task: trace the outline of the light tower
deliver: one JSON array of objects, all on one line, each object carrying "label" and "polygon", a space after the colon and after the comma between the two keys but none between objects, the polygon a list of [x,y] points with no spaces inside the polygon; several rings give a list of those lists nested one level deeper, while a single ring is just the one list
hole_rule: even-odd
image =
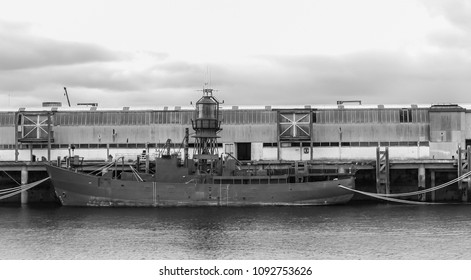
[{"label": "light tower", "polygon": [[215,169],[215,164],[219,157],[218,151],[217,140],[218,136],[217,133],[222,130],[220,126],[221,122],[219,119],[219,106],[220,102],[213,96],[213,89],[207,88],[203,88],[203,96],[196,102],[196,119],[192,121],[192,126],[195,132],[194,139],[195,137],[195,143],[193,159],[197,162],[197,172],[200,174],[213,174]]}]

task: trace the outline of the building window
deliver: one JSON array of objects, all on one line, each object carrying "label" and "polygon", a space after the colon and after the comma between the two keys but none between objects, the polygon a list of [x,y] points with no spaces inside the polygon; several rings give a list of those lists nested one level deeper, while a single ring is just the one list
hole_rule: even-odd
[{"label": "building window", "polygon": [[403,109],[400,111],[399,120],[401,123],[405,123],[412,122],[412,110],[410,109]]}]

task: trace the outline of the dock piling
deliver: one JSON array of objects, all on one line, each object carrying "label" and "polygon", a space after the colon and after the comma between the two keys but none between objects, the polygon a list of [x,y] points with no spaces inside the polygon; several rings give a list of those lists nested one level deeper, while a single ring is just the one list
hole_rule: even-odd
[{"label": "dock piling", "polygon": [[[418,173],[418,190],[422,190],[426,189],[425,170],[425,168],[424,164],[420,164],[419,166]],[[419,200],[420,201],[425,202],[426,200],[426,194],[420,194],[418,198]]]},{"label": "dock piling", "polygon": [[[467,171],[470,171],[471,169],[471,146],[468,145],[466,149],[466,153],[467,165]],[[467,194],[468,194],[471,190],[471,179],[469,176],[467,179]],[[467,199],[466,201],[467,203],[469,199],[468,198],[469,196],[467,195]]]},{"label": "dock piling", "polygon": [[[21,169],[21,185],[24,185],[28,183],[28,171],[26,166],[22,166]],[[25,191],[21,192],[21,204],[27,204],[28,202],[28,191]]]},{"label": "dock piling", "polygon": [[[462,176],[467,170],[470,170],[469,160],[469,147],[465,150],[461,149],[461,145],[458,145],[458,152],[457,150],[458,156],[457,172],[458,177]],[[465,181],[462,180],[458,181],[458,187],[460,191],[461,189],[461,200],[464,202],[468,202],[468,193],[469,179]],[[465,154],[467,158],[466,157],[466,161],[463,161],[463,154]]]},{"label": "dock piling", "polygon": [[376,185],[377,193],[390,194],[390,175],[389,168],[390,170],[389,161],[389,150],[387,146],[384,151],[383,151],[379,145],[376,150]]}]

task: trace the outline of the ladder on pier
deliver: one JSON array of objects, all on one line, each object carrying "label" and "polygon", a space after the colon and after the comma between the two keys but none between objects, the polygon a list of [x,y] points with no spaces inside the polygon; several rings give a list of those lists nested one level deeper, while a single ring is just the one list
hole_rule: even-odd
[{"label": "ladder on pier", "polygon": [[296,161],[295,164],[295,172],[296,182],[303,182],[305,176],[308,176],[309,170],[309,164],[308,166],[307,162],[301,161]]},{"label": "ladder on pier", "polygon": [[377,193],[386,194],[390,194],[390,175],[389,152],[388,147],[384,147],[384,150],[382,147],[378,146],[376,150],[376,185]]}]

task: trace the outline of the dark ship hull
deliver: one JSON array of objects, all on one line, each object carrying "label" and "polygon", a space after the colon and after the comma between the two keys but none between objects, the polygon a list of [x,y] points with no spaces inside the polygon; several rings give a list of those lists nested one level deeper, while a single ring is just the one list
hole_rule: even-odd
[{"label": "dark ship hull", "polygon": [[289,183],[286,176],[212,176],[210,180],[206,179],[206,183],[197,183],[197,177],[187,177],[185,182],[136,181],[119,179],[103,176],[94,176],[64,168],[47,165],[47,169],[57,196],[64,206],[126,207],[154,207],[197,206],[252,206],[275,205],[330,205],[347,203],[353,197],[353,192],[338,187],[339,184],[354,189],[354,177],[324,181],[297,183]]}]

